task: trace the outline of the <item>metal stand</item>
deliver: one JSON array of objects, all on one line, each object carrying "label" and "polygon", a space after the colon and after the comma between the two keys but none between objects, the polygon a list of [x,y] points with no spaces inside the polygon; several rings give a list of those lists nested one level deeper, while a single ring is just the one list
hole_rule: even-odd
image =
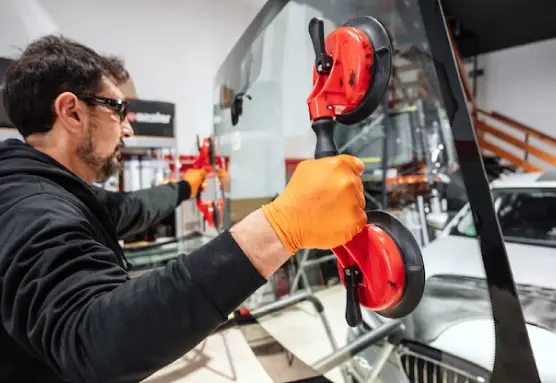
[{"label": "metal stand", "polygon": [[[276,313],[285,309],[296,305],[302,302],[307,301],[311,303],[320,318],[329,341],[334,352],[339,349],[331,328],[330,323],[324,311],[324,307],[321,301],[310,291],[304,291],[264,306],[258,309],[251,311],[249,315],[236,316],[220,327],[218,331],[224,330],[238,324],[249,324],[254,322],[258,319]],[[349,383],[349,376],[346,369],[342,367],[342,375],[345,382]]]},{"label": "metal stand", "polygon": [[235,367],[230,349],[228,342],[226,338],[226,334],[224,333],[219,334],[221,335],[224,345],[226,352],[227,357],[230,367],[232,374],[232,381],[236,382],[237,378],[237,375]]},{"label": "metal stand", "polygon": [[[246,314],[235,315],[217,330],[219,332],[232,327],[256,324],[260,318],[270,315],[305,301],[309,301],[318,313],[334,350],[332,353],[316,362],[311,368],[323,375],[347,362],[356,355],[379,341],[384,340],[384,344],[380,353],[368,376],[359,380],[367,382],[375,382],[390,356],[396,349],[403,337],[405,326],[399,321],[392,321],[382,324],[373,330],[364,334],[351,343],[339,349],[333,337],[329,322],[325,314],[322,302],[311,293],[306,291],[270,304]],[[341,368],[343,378],[346,383],[351,381],[346,366]]]},{"label": "metal stand", "polygon": [[338,347],[332,332],[330,324],[326,315],[324,312],[324,307],[321,301],[312,294],[309,290],[280,300],[267,305],[251,312],[251,316],[255,318],[255,319],[272,314],[305,301],[309,301],[314,307],[322,323],[333,350],[337,350]]},{"label": "metal stand", "polygon": [[423,196],[419,195],[418,197],[417,195],[417,207],[419,216],[421,232],[422,240],[422,246],[427,246],[430,242],[427,224],[426,219],[424,199]]},{"label": "metal stand", "polygon": [[380,373],[387,362],[391,354],[395,350],[396,346],[388,341],[383,347],[380,353],[376,362],[373,366],[370,372],[365,381],[367,383],[374,383]]},{"label": "metal stand", "polygon": [[[306,272],[306,268],[316,266],[323,263],[336,260],[336,256],[332,254],[313,261],[308,260],[310,253],[310,249],[302,249],[302,257],[297,271],[290,288],[290,294],[294,294],[297,291],[300,280],[302,277],[305,288],[305,292],[292,296],[292,298],[299,296],[306,296],[306,299],[312,299],[319,300],[313,295],[313,291],[311,288],[308,276]],[[317,310],[325,329],[333,350],[337,350],[338,346],[330,327],[328,320],[324,311],[324,306],[321,311]],[[341,370],[345,382],[349,383],[349,377],[345,368]]]},{"label": "metal stand", "polygon": [[381,203],[384,210],[388,210],[388,187],[387,182],[388,178],[389,158],[389,132],[391,129],[391,124],[389,112],[389,104],[388,95],[385,95],[383,102],[383,114],[384,118],[383,129],[384,132],[383,137],[382,168],[382,177],[383,181],[382,188],[382,199]]},{"label": "metal stand", "polygon": [[316,266],[327,262],[336,260],[335,254],[331,254],[316,260],[307,260],[310,255],[310,249],[304,249],[297,255],[301,254],[301,260],[299,261],[299,265],[290,288],[290,294],[294,294],[298,289],[300,279],[303,279],[304,286],[306,291],[313,292],[311,288],[308,276],[306,272],[306,268]]},{"label": "metal stand", "polygon": [[372,345],[385,338],[390,338],[385,344],[373,369],[367,378],[367,382],[373,382],[379,374],[386,363],[391,353],[395,348],[404,331],[404,327],[402,323],[398,321],[393,321],[385,324],[363,335],[351,343],[315,363],[312,367],[324,374],[350,360],[354,356]]}]

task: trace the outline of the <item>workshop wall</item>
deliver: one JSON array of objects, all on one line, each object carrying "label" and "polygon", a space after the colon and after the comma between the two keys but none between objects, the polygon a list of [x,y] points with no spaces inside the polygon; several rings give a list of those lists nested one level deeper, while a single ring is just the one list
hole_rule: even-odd
[{"label": "workshop wall", "polygon": [[[484,109],[498,112],[556,138],[556,121],[554,117],[554,110],[556,103],[556,77],[553,72],[556,65],[556,39],[553,39],[478,56],[478,68],[484,70],[484,75],[479,77],[477,87],[477,105]],[[522,151],[504,141],[491,137],[490,140],[504,149],[520,157],[524,156]],[[538,140],[532,140],[531,144],[549,153],[553,153],[553,147]],[[524,135],[515,130],[499,124],[493,124],[513,136],[523,139]],[[528,160],[533,164],[545,169],[550,165],[534,156]]]},{"label": "workshop wall", "polygon": [[179,152],[189,154],[196,153],[195,138],[197,134],[204,136],[212,134],[212,86],[214,73],[263,4],[263,1],[247,0],[189,0],[184,2],[168,0],[151,1],[147,0],[96,1],[92,2],[69,0],[0,0],[0,56],[12,57],[31,40],[47,33],[61,33],[93,47],[101,52],[119,55],[124,58],[132,75],[139,98],[172,102],[176,104],[176,122]]},{"label": "workshop wall", "polygon": [[556,136],[556,120],[553,115],[556,103],[556,39],[536,43],[479,56],[479,67],[484,69],[484,76],[479,78],[478,92],[480,105],[486,109],[497,111],[543,132]]}]

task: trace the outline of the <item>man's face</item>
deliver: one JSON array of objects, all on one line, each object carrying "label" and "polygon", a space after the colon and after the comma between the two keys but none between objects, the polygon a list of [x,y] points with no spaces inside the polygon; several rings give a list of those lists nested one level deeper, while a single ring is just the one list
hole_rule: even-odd
[{"label": "man's face", "polygon": [[[90,106],[90,113],[86,121],[85,134],[78,147],[78,154],[80,158],[97,176],[97,181],[102,182],[121,171],[122,165],[122,155],[121,151],[124,145],[122,138],[132,136],[133,131],[127,119],[122,121],[120,115],[113,109],[107,106],[99,105]],[[108,80],[105,80],[103,90],[95,95],[96,96],[117,100],[123,100],[124,96],[117,86]]]}]

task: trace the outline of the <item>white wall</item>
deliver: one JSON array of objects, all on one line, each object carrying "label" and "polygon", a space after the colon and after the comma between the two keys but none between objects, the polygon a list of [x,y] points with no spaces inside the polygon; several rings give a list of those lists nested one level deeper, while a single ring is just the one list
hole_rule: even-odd
[{"label": "white wall", "polygon": [[88,45],[101,52],[119,55],[124,58],[134,80],[138,97],[148,99],[172,102],[176,104],[176,125],[180,152],[186,154],[196,153],[195,138],[197,134],[204,136],[212,134],[212,94],[214,74],[235,43],[265,2],[261,0],[181,0],[120,0],[116,1],[102,0],[91,1],[77,0],[0,0],[0,56],[9,57],[15,54],[31,40],[47,33],[61,33]]},{"label": "white wall", "polygon": [[553,115],[556,108],[556,39],[527,45],[485,55],[479,56],[479,67],[484,69],[485,75],[479,79],[479,84],[478,88],[480,105],[485,109],[497,111],[542,131],[556,136],[556,120]]},{"label": "white wall", "polygon": [[[554,39],[478,56],[478,67],[484,69],[484,75],[478,79],[477,94],[477,105],[486,110],[498,112],[556,138],[556,39]],[[514,147],[494,138],[488,140],[498,144],[505,149],[519,156],[523,156],[523,152]],[[530,144],[555,155],[554,147],[542,143],[532,138]],[[548,165],[534,157],[530,157],[530,162],[546,169]],[[506,128],[506,132],[523,140],[524,135],[513,129]],[[494,123],[498,127],[502,128],[505,126]]]}]

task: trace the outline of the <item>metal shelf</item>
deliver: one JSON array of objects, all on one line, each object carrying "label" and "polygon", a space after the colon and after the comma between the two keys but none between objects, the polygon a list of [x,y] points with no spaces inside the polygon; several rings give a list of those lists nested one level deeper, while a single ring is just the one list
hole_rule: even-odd
[{"label": "metal shelf", "polygon": [[177,142],[176,138],[164,137],[134,136],[136,137],[132,137],[124,139],[124,142],[127,147],[132,148],[177,148]]},{"label": "metal shelf", "polygon": [[[177,146],[177,142],[176,138],[166,137],[159,137],[139,136],[124,139],[126,146],[130,148],[176,148]],[[15,128],[10,128],[0,127],[0,141],[4,141],[8,139],[18,139],[22,140],[23,138]]]}]

